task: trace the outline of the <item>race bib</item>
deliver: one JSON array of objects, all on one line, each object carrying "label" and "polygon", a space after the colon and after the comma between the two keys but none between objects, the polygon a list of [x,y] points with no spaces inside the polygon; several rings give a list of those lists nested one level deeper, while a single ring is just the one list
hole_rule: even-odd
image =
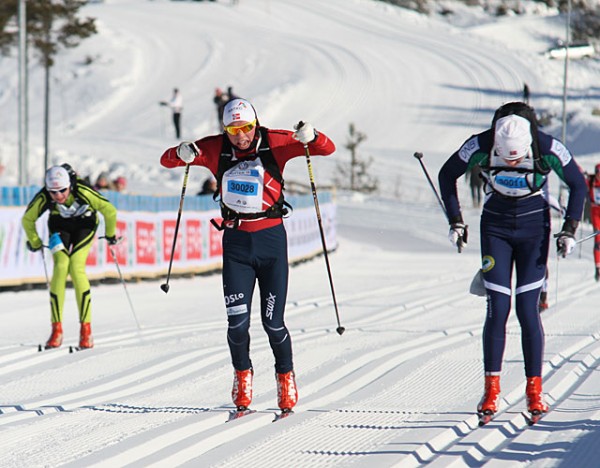
[{"label": "race bib", "polygon": [[56,253],[61,250],[66,250],[61,237],[59,233],[55,232],[50,236],[49,241],[49,248],[53,254]]},{"label": "race bib", "polygon": [[593,203],[596,204],[600,204],[600,187],[594,187],[593,190]]},{"label": "race bib", "polygon": [[518,164],[514,167],[507,166],[503,160],[493,151],[490,157],[491,170],[486,177],[488,183],[494,191],[505,196],[518,198],[528,196],[538,191],[535,187],[536,176],[534,170],[533,159],[529,156],[525,158]]},{"label": "race bib", "polygon": [[523,197],[534,193],[532,192],[534,173],[525,174],[512,171],[500,171],[490,176],[490,184],[495,191],[505,196],[514,197]]},{"label": "race bib", "polygon": [[258,213],[263,211],[264,169],[261,160],[258,158],[252,161],[242,161],[224,173],[222,181],[222,202],[229,208],[240,213]]}]

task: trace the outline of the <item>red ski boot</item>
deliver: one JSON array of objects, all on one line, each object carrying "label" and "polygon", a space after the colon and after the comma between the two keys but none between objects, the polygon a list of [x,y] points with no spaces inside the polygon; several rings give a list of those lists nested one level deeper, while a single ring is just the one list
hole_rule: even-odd
[{"label": "red ski boot", "polygon": [[53,348],[57,348],[61,346],[63,339],[63,331],[61,322],[52,322],[52,330],[51,335],[48,340],[45,346],[46,349]]},{"label": "red ski boot", "polygon": [[477,407],[477,412],[479,413],[480,419],[479,425],[483,425],[490,421],[498,409],[498,402],[500,394],[500,375],[485,375],[485,379],[484,394]]},{"label": "red ski boot", "polygon": [[276,373],[277,388],[278,396],[278,406],[284,413],[293,411],[292,409],[296,404],[298,400],[298,394],[295,379],[295,375],[293,371],[290,371],[284,374]]},{"label": "red ski boot", "polygon": [[547,300],[547,292],[543,291],[542,291],[540,295],[539,304],[539,311],[542,312],[545,310],[547,310],[549,306]]},{"label": "red ski boot", "polygon": [[542,392],[542,378],[538,376],[533,377],[528,377],[526,386],[527,408],[529,413],[533,415],[539,415],[548,411],[548,405],[545,403]]},{"label": "red ski boot", "polygon": [[232,392],[231,394],[233,402],[236,406],[238,411],[243,411],[247,409],[251,403],[252,399],[253,369],[252,368],[241,371],[234,369],[234,378]]},{"label": "red ski boot", "polygon": [[81,322],[80,335],[79,348],[93,348],[94,344],[91,329],[91,323],[87,322]]}]

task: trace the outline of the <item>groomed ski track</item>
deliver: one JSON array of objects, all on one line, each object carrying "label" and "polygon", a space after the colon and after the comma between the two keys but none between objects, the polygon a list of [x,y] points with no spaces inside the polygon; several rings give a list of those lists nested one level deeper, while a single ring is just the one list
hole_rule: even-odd
[{"label": "groomed ski track", "polygon": [[[585,303],[598,286],[563,266],[558,305],[551,295],[550,309],[543,314],[546,333],[545,391],[552,409],[535,427],[527,427],[524,415],[524,383],[518,325],[512,313],[502,381],[502,406],[492,423],[479,429],[474,411],[481,392],[481,332],[485,300],[466,293],[474,270],[453,267],[455,257],[440,256],[434,278],[414,275],[404,281],[384,282],[385,272],[370,272],[379,286],[357,291],[343,287],[355,255],[342,247],[332,258],[334,267],[337,259],[338,300],[346,332],[341,338],[335,333],[333,307],[324,284],[316,294],[288,299],[288,322],[293,340],[300,398],[294,415],[273,423],[277,413],[271,350],[256,318],[253,327],[252,354],[255,371],[254,414],[226,423],[233,408],[229,399],[231,370],[224,340],[225,320],[215,320],[97,333],[95,349],[69,355],[68,347],[39,354],[35,346],[5,346],[0,349],[2,388],[14,403],[0,407],[0,428],[5,466],[18,466],[23,459],[31,466],[238,466],[249,461],[267,467],[294,466],[417,466],[421,465],[494,466],[509,452],[513,461],[530,455],[518,452],[523,443],[540,443],[562,406],[595,404],[585,398],[597,383],[596,369],[600,358],[600,334],[583,331],[592,309]],[[52,379],[67,378],[72,368],[90,368],[89,378],[53,388]],[[323,269],[322,258],[292,269],[304,278]],[[412,261],[432,261],[435,254],[401,254],[408,270]],[[383,251],[374,251],[383,270],[395,256]],[[54,434],[60,450],[50,450],[47,434]],[[473,261],[472,252],[461,257],[467,264]],[[584,310],[580,318],[569,311]],[[361,250],[350,243],[349,250]],[[130,286],[135,298],[137,286]],[[175,281],[174,290],[183,285]]]},{"label": "groomed ski track", "polygon": [[[362,210],[362,199],[341,208],[340,248],[330,257],[345,335],[338,335],[322,257],[292,269],[286,321],[292,336],[300,400],[294,415],[274,423],[276,399],[272,354],[254,309],[251,350],[255,371],[253,414],[228,423],[232,374],[226,343],[226,324],[219,276],[173,280],[168,296],[159,291],[159,282],[127,285],[143,328],[137,330],[120,284],[93,288],[95,349],[69,354],[67,346],[77,344],[77,326],[71,289],[67,291],[64,348],[37,353],[49,333],[47,296],[42,290],[3,296],[3,325],[11,330],[0,337],[0,466],[87,466],[212,466],[309,467],[472,466],[539,465],[594,466],[600,422],[598,363],[600,322],[598,285],[590,278],[591,254],[588,243],[582,257],[550,264],[550,309],[543,313],[546,332],[545,389],[552,409],[535,427],[526,427],[520,329],[512,313],[502,379],[502,406],[494,421],[479,429],[474,410],[482,392],[481,332],[485,310],[484,300],[466,293],[478,265],[478,213],[464,210],[470,227],[470,246],[459,256],[447,245],[446,224],[412,154],[422,150],[433,178],[445,158],[472,132],[487,125],[494,109],[503,101],[518,97],[523,81],[542,93],[535,105],[546,106],[560,101],[560,82],[546,86],[562,69],[530,54],[514,52],[408,12],[357,0],[286,0],[242,2],[239,9],[229,9],[224,3],[121,0],[88,7],[113,43],[91,41],[58,65],[65,66],[88,54],[99,59],[102,84],[64,73],[62,88],[79,99],[53,141],[83,173],[98,163],[89,157],[90,141],[101,143],[105,156],[128,170],[144,166],[150,176],[178,195],[182,172],[160,169],[157,158],[170,141],[168,119],[157,110],[157,100],[172,88],[174,72],[186,94],[185,136],[195,137],[215,131],[212,86],[232,83],[256,104],[264,124],[283,129],[306,117],[342,147],[350,121],[369,131],[366,152],[374,155],[382,193],[396,197],[391,206],[371,205]],[[318,181],[334,171],[337,159],[315,162]],[[304,163],[290,164],[286,174],[293,180],[307,180]],[[32,137],[41,138],[41,106],[32,107]],[[251,38],[255,47],[230,47],[231,41],[245,45]]]}]

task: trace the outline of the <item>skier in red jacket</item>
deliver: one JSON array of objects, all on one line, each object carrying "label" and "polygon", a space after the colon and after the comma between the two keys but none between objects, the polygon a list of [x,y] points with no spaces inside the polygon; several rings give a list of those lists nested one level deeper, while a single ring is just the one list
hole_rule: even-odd
[{"label": "skier in red jacket", "polygon": [[298,399],[293,368],[291,338],[284,322],[284,313],[288,283],[287,240],[282,218],[289,210],[283,196],[283,169],[290,159],[305,155],[305,145],[312,155],[328,155],[334,152],[336,146],[325,134],[315,131],[311,124],[299,122],[294,131],[269,129],[260,125],[255,109],[248,100],[237,98],[228,102],[223,111],[223,133],[180,144],[165,151],[161,158],[161,164],[167,168],[182,167],[187,164],[207,167],[217,179],[216,198],[220,200],[222,221],[213,223],[217,229],[223,230],[223,290],[228,322],[228,341],[234,369],[233,401],[239,411],[245,411],[251,403],[253,368],[249,353],[250,338],[249,333],[251,302],[256,280],[260,287],[262,325],[267,334],[274,355],[279,408],[284,412],[291,411]]},{"label": "skier in red jacket", "polygon": [[[594,231],[600,231],[600,164],[596,164],[594,174],[587,176],[586,180],[588,184],[590,204],[591,206],[591,219]],[[600,234],[595,236],[594,243],[595,280],[600,282]]]}]

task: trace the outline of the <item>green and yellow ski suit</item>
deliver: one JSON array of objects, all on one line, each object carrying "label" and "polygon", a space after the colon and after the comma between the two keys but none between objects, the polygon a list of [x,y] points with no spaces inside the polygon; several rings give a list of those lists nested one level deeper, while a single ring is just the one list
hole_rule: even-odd
[{"label": "green and yellow ski suit", "polygon": [[54,266],[50,289],[51,322],[62,322],[64,301],[67,278],[69,273],[75,290],[80,322],[91,322],[91,305],[90,284],[85,271],[86,261],[99,223],[97,213],[99,212],[104,216],[106,237],[115,236],[117,213],[116,208],[102,195],[77,179],[73,184],[70,194],[63,204],[56,203],[45,188],[41,189],[28,205],[21,223],[32,248],[41,248],[43,244],[35,225],[36,221],[45,211],[49,210],[48,224],[50,237],[56,232],[60,235],[64,248],[53,253]]}]

